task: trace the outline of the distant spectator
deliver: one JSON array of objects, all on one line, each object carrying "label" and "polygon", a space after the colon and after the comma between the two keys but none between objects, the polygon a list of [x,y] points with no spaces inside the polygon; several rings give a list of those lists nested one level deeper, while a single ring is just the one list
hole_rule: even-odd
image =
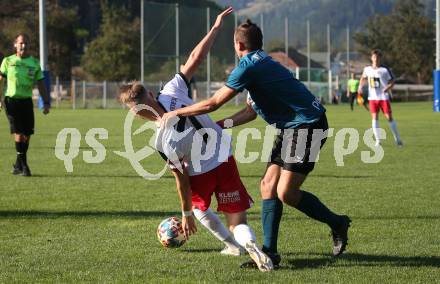
[{"label": "distant spectator", "polygon": [[347,85],[347,98],[349,98],[351,111],[353,111],[354,107],[354,102],[357,97],[357,92],[359,85],[359,80],[356,78],[354,73],[351,73],[351,78],[348,80]]}]

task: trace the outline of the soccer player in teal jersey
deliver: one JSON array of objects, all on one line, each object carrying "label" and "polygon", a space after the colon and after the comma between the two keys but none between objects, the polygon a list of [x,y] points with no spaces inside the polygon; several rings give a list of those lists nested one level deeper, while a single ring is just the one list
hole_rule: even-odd
[{"label": "soccer player in teal jersey", "polygon": [[[166,113],[162,118],[162,125],[166,125],[168,120],[175,116],[186,116],[197,115],[214,111],[245,89],[249,91],[247,105],[244,109],[228,118],[232,120],[234,126],[240,125],[255,119],[259,114],[264,120],[278,128],[280,132],[274,143],[270,159],[260,185],[262,200],[262,221],[264,236],[263,251],[270,255],[274,264],[278,265],[281,259],[277,251],[278,230],[284,203],[297,209],[312,218],[328,225],[331,229],[333,240],[333,255],[338,256],[345,250],[348,239],[348,230],[351,221],[348,216],[335,214],[329,209],[312,193],[302,190],[301,187],[307,176],[313,170],[318,151],[326,141],[326,131],[328,127],[325,109],[320,103],[302,83],[294,78],[292,73],[265,53],[262,49],[262,33],[259,27],[249,20],[236,28],[234,36],[234,47],[240,61],[227,80],[226,85],[216,92],[213,97],[190,106]],[[322,133],[321,139],[315,139],[314,133]],[[247,262],[244,267],[255,266],[253,262]],[[300,135],[304,130],[308,135]],[[295,153],[295,157],[290,157],[291,153]]]}]

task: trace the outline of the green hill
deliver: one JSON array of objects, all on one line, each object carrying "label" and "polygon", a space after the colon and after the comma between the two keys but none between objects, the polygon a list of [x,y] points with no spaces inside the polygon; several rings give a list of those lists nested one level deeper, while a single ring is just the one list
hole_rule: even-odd
[{"label": "green hill", "polygon": [[[386,14],[390,13],[396,0],[370,0],[366,1],[352,0],[274,0],[270,1],[262,0],[215,0],[221,6],[231,5],[239,11],[242,19],[248,17],[260,24],[260,14],[264,14],[264,27],[265,37],[267,41],[284,38],[284,18],[288,16],[289,22],[290,40],[297,46],[304,46],[306,39],[306,21],[309,20],[311,24],[311,36],[314,48],[318,50],[326,50],[326,25],[330,23],[332,31],[332,39],[334,46],[343,48],[345,44],[346,30],[347,24],[353,33],[362,30],[367,19],[372,16],[378,14]],[[426,14],[434,18],[435,0],[422,0],[426,8]]]}]

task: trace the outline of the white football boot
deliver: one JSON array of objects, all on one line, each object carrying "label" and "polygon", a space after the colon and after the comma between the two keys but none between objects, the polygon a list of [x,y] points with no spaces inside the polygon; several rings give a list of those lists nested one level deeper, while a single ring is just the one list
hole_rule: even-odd
[{"label": "white football boot", "polygon": [[224,255],[237,256],[245,255],[244,254],[244,249],[242,248],[234,248],[227,246],[225,246],[225,247],[220,253]]},{"label": "white football boot", "polygon": [[258,267],[260,271],[265,272],[272,271],[274,268],[272,261],[266,254],[259,249],[254,241],[250,241],[246,244],[245,248],[248,253],[249,253],[250,257],[254,260]]}]

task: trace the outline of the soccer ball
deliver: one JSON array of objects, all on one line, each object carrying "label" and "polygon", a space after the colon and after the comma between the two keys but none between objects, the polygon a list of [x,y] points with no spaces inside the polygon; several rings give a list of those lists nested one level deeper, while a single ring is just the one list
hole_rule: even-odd
[{"label": "soccer ball", "polygon": [[186,240],[184,236],[184,232],[180,220],[176,217],[171,217],[162,221],[159,225],[157,229],[157,235],[159,240],[164,247],[171,248],[176,248],[182,246]]}]

